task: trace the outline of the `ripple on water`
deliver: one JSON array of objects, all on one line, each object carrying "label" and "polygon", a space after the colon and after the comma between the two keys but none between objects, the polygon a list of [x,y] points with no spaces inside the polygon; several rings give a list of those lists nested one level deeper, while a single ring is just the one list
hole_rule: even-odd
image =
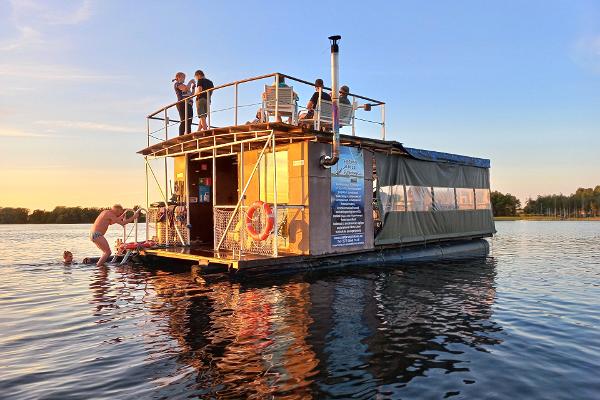
[{"label": "ripple on water", "polygon": [[498,234],[491,242],[492,258],[463,262],[418,264],[393,268],[354,269],[350,271],[299,275],[248,282],[219,282],[202,286],[193,282],[187,272],[126,267],[63,266],[57,262],[64,249],[71,249],[78,259],[97,252],[85,238],[87,226],[0,226],[0,248],[12,251],[0,253],[0,307],[0,393],[7,398],[282,398],[554,398],[558,399],[597,398],[600,386],[595,374],[600,366],[600,263],[599,256],[600,223],[562,223],[498,222]]}]

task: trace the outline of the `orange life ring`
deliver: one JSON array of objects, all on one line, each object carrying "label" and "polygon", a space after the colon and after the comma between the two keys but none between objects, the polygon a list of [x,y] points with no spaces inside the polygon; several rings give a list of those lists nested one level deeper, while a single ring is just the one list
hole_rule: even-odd
[{"label": "orange life ring", "polygon": [[[261,241],[266,240],[269,236],[274,225],[274,217],[273,212],[271,208],[268,204],[261,201],[255,201],[252,205],[248,211],[246,215],[246,224],[247,230],[252,239],[256,241]],[[266,217],[266,223],[260,232],[256,231],[253,226],[253,219],[254,213],[261,207]]]}]

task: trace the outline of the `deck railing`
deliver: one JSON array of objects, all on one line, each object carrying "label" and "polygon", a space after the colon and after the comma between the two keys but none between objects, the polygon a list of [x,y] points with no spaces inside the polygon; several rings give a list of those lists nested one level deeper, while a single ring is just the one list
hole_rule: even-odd
[{"label": "deck railing", "polygon": [[[208,97],[207,123],[209,127],[235,126],[244,124],[243,120],[249,117],[248,121],[254,120],[258,110],[263,106],[263,99],[264,85],[274,85],[276,98],[274,115],[280,115],[277,109],[281,101],[278,98],[280,79],[285,78],[287,84],[294,87],[294,92],[309,95],[300,98],[298,106],[299,111],[306,110],[302,103],[306,104],[314,87],[313,83],[302,79],[279,73],[272,73],[227,83],[192,95],[167,105],[147,115],[147,142],[148,146],[154,143],[164,141],[179,134],[177,125],[181,123],[177,109],[178,104],[183,104],[202,95]],[[343,128],[348,134],[356,135],[358,130],[361,136],[368,136],[374,126],[380,128],[380,137],[385,140],[385,103],[377,100],[353,93],[349,93],[347,97],[351,100],[353,111],[351,124]],[[185,133],[196,132],[199,125],[194,121],[198,116],[188,116],[188,107],[184,107],[185,111],[184,120],[192,120],[191,124],[185,124]],[[315,126],[322,128],[325,124],[320,122],[321,114],[317,109],[315,115]],[[291,123],[300,123],[297,118],[291,118]],[[330,87],[323,87],[323,91],[330,91]],[[172,118],[173,113],[177,113],[177,117]],[[266,122],[264,115],[261,122]],[[379,117],[371,116],[379,113]],[[174,127],[177,133],[172,133]],[[227,90],[233,93],[226,94]]]}]

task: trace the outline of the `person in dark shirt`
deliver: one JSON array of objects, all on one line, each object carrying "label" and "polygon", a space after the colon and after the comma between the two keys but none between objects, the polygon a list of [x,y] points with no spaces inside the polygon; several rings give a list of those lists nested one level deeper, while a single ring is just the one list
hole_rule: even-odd
[{"label": "person in dark shirt", "polygon": [[[191,132],[191,127],[193,116],[193,101],[191,98],[184,102],[182,101],[177,103],[177,109],[180,117],[179,134],[180,135]],[[178,101],[183,99],[192,95],[192,87],[195,81],[191,80],[186,86],[185,81],[186,75],[182,72],[178,72],[173,80],[174,84],[174,88]],[[186,107],[187,109],[187,125],[186,122]]]},{"label": "person in dark shirt", "polygon": [[[206,130],[209,128],[207,124],[207,117],[210,100],[212,95],[212,91],[196,96],[196,101],[197,113],[200,121],[199,124],[199,130]],[[210,89],[214,88],[213,82],[205,77],[203,70],[197,70],[195,73],[196,82],[195,85],[195,94],[199,94],[204,91]]]},{"label": "person in dark shirt", "polygon": [[352,103],[351,102],[348,98],[349,91],[349,87],[345,85],[344,85],[340,87],[339,94],[339,99],[338,97],[339,104],[344,104],[349,105]]},{"label": "person in dark shirt", "polygon": [[331,101],[331,97],[327,92],[323,92],[323,88],[324,84],[322,79],[316,79],[315,84],[315,91],[311,97],[306,107],[308,111],[303,113],[298,117],[301,119],[312,119],[314,116],[314,108],[318,105],[319,101],[319,95],[322,101],[323,100]]}]

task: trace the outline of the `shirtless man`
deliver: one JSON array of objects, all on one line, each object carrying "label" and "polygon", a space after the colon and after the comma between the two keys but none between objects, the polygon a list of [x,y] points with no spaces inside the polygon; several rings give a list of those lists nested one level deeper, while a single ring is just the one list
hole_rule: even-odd
[{"label": "shirtless man", "polygon": [[133,221],[138,217],[141,210],[139,209],[134,213],[132,217],[125,219],[126,213],[121,205],[116,204],[111,209],[102,211],[96,219],[92,227],[89,235],[90,239],[103,253],[98,261],[97,266],[102,266],[111,255],[111,248],[104,236],[109,226],[116,223],[123,226]]}]

